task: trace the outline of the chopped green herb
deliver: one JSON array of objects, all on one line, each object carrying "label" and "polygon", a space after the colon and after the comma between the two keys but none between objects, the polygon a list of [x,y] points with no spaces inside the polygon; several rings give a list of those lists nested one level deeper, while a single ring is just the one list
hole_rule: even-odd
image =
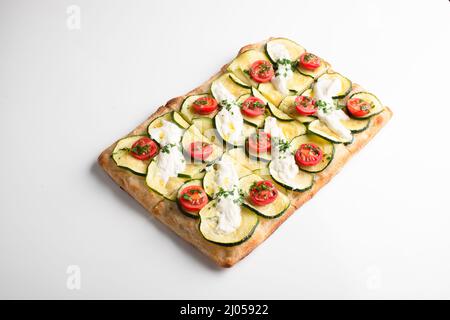
[{"label": "chopped green herb", "polygon": [[277,141],[279,151],[282,153],[288,150],[290,145],[288,141],[282,139],[278,139],[278,143]]},{"label": "chopped green herb", "polygon": [[170,148],[175,146],[175,144],[171,143],[165,145],[161,148],[161,152],[164,153],[170,153]]}]

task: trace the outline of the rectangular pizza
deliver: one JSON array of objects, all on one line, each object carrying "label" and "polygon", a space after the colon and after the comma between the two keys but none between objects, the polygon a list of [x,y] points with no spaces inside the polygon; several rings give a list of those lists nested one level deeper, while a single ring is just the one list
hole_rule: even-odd
[{"label": "rectangular pizza", "polygon": [[269,236],[338,172],[354,153],[360,150],[383,126],[392,116],[391,110],[382,104],[376,96],[334,70],[328,62],[291,40],[284,38],[272,38],[243,47],[235,58],[207,81],[187,94],[171,99],[126,136],[116,142],[101,153],[98,160],[100,165],[116,183],[142,205],[149,213],[222,267],[230,267],[246,256]]}]

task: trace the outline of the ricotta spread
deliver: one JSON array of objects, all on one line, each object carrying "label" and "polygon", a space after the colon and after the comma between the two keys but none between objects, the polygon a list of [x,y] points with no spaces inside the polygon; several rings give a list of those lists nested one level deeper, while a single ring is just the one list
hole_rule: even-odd
[{"label": "ricotta spread", "polygon": [[180,142],[183,132],[184,131],[175,124],[165,120],[162,120],[162,127],[148,129],[150,136],[160,144],[161,148],[157,157],[156,156],[156,161],[158,168],[158,173],[165,185],[171,177],[176,177],[180,172],[184,171],[186,164],[183,154],[181,150]]},{"label": "ricotta spread", "polygon": [[222,106],[222,108],[216,116],[216,121],[220,122],[220,127],[221,133],[226,140],[232,142],[237,142],[243,138],[243,126],[244,122],[239,105],[236,102],[235,98],[221,83],[217,83],[214,87],[214,95],[218,101]]},{"label": "ricotta spread", "polygon": [[288,82],[292,78],[293,74],[291,64],[290,55],[288,51],[283,44],[275,43],[270,45],[270,50],[271,56],[277,65],[277,70],[274,76],[271,81],[274,86],[284,95],[289,95]]},{"label": "ricotta spread", "polygon": [[217,168],[216,173],[215,180],[217,188],[214,193],[217,195],[217,204],[216,208],[218,212],[218,219],[217,230],[222,233],[230,233],[236,230],[241,225],[241,217],[240,196],[238,187],[239,177],[231,159],[224,157],[216,164]]},{"label": "ricotta spread", "polygon": [[317,113],[318,118],[327,125],[329,129],[336,133],[339,137],[350,140],[352,137],[351,131],[345,127],[341,121],[349,118],[342,110],[337,110],[332,97],[338,94],[341,90],[341,82],[335,78],[319,78],[314,87],[313,93],[319,107]]},{"label": "ricotta spread", "polygon": [[265,119],[264,131],[270,134],[272,138],[272,145],[271,150],[272,160],[270,165],[272,170],[274,170],[282,181],[290,185],[295,185],[295,178],[299,171],[299,169],[296,163],[295,158],[291,151],[289,149],[289,144],[284,135],[281,129],[277,126],[276,119],[270,116]]}]

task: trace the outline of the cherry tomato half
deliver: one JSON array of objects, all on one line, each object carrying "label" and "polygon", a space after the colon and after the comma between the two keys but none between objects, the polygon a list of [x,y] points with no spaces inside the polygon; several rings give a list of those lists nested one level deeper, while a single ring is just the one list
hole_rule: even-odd
[{"label": "cherry tomato half", "polygon": [[353,98],[348,100],[347,105],[347,109],[353,116],[357,117],[361,117],[366,115],[370,112],[371,106],[372,105],[368,102],[359,98]]},{"label": "cherry tomato half", "polygon": [[143,137],[133,143],[132,147],[130,149],[130,154],[135,158],[139,160],[147,160],[151,158],[156,154],[158,150],[158,146],[157,145],[153,140],[148,137]]},{"label": "cherry tomato half", "polygon": [[257,154],[262,153],[270,152],[271,150],[271,135],[263,131],[258,131],[255,133],[251,134],[248,138],[247,143],[249,150],[250,151]]},{"label": "cherry tomato half", "polygon": [[313,166],[317,164],[322,160],[323,156],[323,151],[316,145],[312,143],[305,143],[307,144],[302,144],[296,152],[295,155],[295,159],[298,165],[303,166]]},{"label": "cherry tomato half", "polygon": [[198,160],[205,160],[212,154],[213,150],[213,148],[211,144],[204,142],[199,141],[195,142],[191,142],[189,151],[192,158]]},{"label": "cherry tomato half", "polygon": [[263,206],[272,203],[276,199],[278,195],[278,191],[272,182],[268,180],[260,181],[255,183],[250,187],[249,196],[251,203],[258,206]]},{"label": "cherry tomato half", "polygon": [[315,100],[309,97],[305,96],[298,96],[295,100],[295,105],[297,112],[301,115],[307,116],[315,114],[317,110],[317,106],[315,104]]},{"label": "cherry tomato half", "polygon": [[249,72],[250,75],[253,80],[259,83],[263,83],[268,82],[273,78],[274,74],[274,70],[272,65],[269,61],[263,60],[256,60],[251,66]]},{"label": "cherry tomato half", "polygon": [[208,199],[205,190],[200,186],[192,185],[188,186],[181,191],[180,194],[179,202],[183,209],[189,212],[198,212],[208,203]]},{"label": "cherry tomato half", "polygon": [[317,69],[320,65],[321,63],[321,59],[317,56],[311,53],[306,52],[302,54],[299,59],[300,65],[304,68],[309,70],[313,70]]},{"label": "cherry tomato half", "polygon": [[196,114],[205,115],[210,114],[216,110],[218,106],[218,105],[217,101],[213,98],[208,96],[204,96],[199,98],[193,102],[192,106]]},{"label": "cherry tomato half", "polygon": [[249,117],[256,117],[265,113],[265,106],[264,102],[260,99],[256,97],[248,97],[242,104],[242,108],[241,110],[243,114]]}]

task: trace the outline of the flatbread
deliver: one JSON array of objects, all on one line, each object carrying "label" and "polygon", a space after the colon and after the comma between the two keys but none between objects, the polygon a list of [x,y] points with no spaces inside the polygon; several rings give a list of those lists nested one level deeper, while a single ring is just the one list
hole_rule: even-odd
[{"label": "flatbread", "polygon": [[[197,248],[221,267],[231,267],[246,256],[273,233],[288,218],[336,175],[350,158],[371,140],[380,129],[388,122],[392,115],[392,111],[386,106],[383,112],[371,118],[371,123],[365,131],[355,134],[353,142],[349,145],[335,144],[335,155],[330,165],[323,171],[315,175],[315,182],[310,190],[303,192],[292,192],[288,194],[291,199],[291,205],[281,217],[274,219],[259,218],[259,224],[254,233],[248,240],[237,246],[226,247],[215,244],[205,240],[199,231],[199,219],[193,219],[182,213],[175,202],[166,199],[150,189],[145,182],[145,177],[136,175],[128,170],[118,167],[111,156],[117,141],[102,152],[98,159],[99,164],[120,187],[134,198],[154,217],[160,221],[182,238]],[[127,136],[142,134],[147,134],[147,126],[155,118],[167,112],[179,110],[183,101],[186,96],[208,92],[212,81],[225,72],[228,65],[224,65],[221,70],[207,81],[185,95],[170,100],[131,132]],[[239,54],[251,49],[262,50],[263,45],[272,38],[262,42],[245,46],[240,50]],[[361,91],[361,87],[354,83],[353,90]]]}]

